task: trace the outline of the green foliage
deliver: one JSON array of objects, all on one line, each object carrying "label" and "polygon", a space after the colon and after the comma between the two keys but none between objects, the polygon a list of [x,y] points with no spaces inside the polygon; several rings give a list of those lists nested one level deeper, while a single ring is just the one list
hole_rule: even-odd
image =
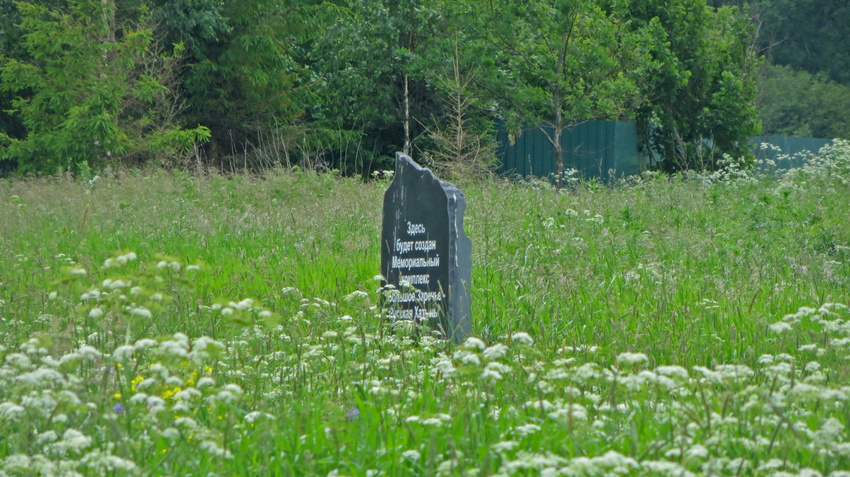
[{"label": "green foliage", "polygon": [[[750,49],[753,32],[744,17],[727,8],[713,10],[697,0],[630,2],[625,0],[509,1],[384,0],[346,1],[298,0],[173,0],[43,1],[19,8],[9,0],[0,0],[0,46],[3,59],[0,77],[0,142],[3,148],[0,171],[47,172],[77,168],[83,161],[95,169],[114,162],[137,164],[155,156],[170,162],[188,150],[217,167],[232,170],[237,154],[241,167],[279,165],[334,168],[357,174],[390,167],[396,151],[409,146],[424,161],[445,149],[433,132],[448,127],[458,100],[445,88],[457,47],[461,77],[470,78],[464,116],[478,138],[495,118],[504,120],[515,136],[525,127],[540,127],[550,135],[558,165],[562,162],[561,134],[574,123],[594,119],[638,119],[647,149],[656,153],[665,169],[712,167],[715,155],[746,155],[746,140],[757,131],[753,113],[755,58]],[[181,126],[200,124],[210,127],[181,133]],[[210,146],[198,151],[192,143],[207,139]]]},{"label": "green foliage", "polygon": [[107,2],[79,1],[67,12],[26,3],[18,3],[22,19],[20,26],[29,57],[23,60],[5,56],[0,78],[4,92],[19,94],[12,101],[13,110],[26,128],[26,136],[19,138],[1,132],[2,160],[15,162],[19,173],[53,173],[64,170],[77,171],[83,165],[97,169],[127,158],[143,160],[184,152],[186,145],[208,139],[208,131],[202,126],[187,131],[177,128],[168,116],[173,98],[159,80],[170,75],[177,58],[162,56],[153,48],[152,31],[143,27],[135,28],[129,24],[116,36],[113,5]]},{"label": "green foliage", "polygon": [[257,132],[277,127],[290,127],[305,118],[307,105],[315,103],[315,87],[317,79],[304,64],[306,43],[320,35],[335,10],[331,6],[315,2],[282,2],[267,0],[247,0],[242,2],[190,1],[182,2],[160,1],[153,9],[154,16],[163,18],[166,37],[187,41],[189,65],[182,77],[188,106],[186,114],[192,121],[208,125],[212,131],[213,141],[210,156],[216,162],[220,160],[221,151],[245,152],[247,143],[255,141]]},{"label": "green foliage", "polygon": [[461,73],[458,48],[457,44],[450,73],[446,67],[443,71],[433,71],[431,75],[443,96],[446,112],[443,117],[432,119],[427,127],[428,133],[433,144],[424,151],[419,161],[434,169],[439,175],[453,182],[486,175],[498,164],[492,119],[489,115],[482,114],[475,106],[475,100],[471,85],[475,80],[475,70],[466,74]]},{"label": "green foliage", "polygon": [[421,123],[433,116],[443,116],[442,104],[436,93],[428,61],[431,56],[449,52],[442,50],[441,36],[445,35],[439,15],[422,0],[367,0],[344,2],[346,9],[322,38],[318,39],[312,54],[314,68],[323,78],[322,100],[311,112],[314,117],[362,134],[357,157],[361,170],[385,168],[392,170],[395,152],[402,150],[404,145],[405,97],[405,78],[407,78],[410,134],[414,147],[430,142]]},{"label": "green foliage", "polygon": [[771,0],[754,3],[752,9],[759,27],[759,45],[775,64],[789,66],[798,70],[804,70],[814,75],[822,73],[830,80],[850,86],[850,4],[843,0]]},{"label": "green foliage", "polygon": [[828,80],[825,74],[812,75],[804,71],[796,71],[790,67],[767,64],[763,70],[760,86],[758,107],[764,134],[806,137],[831,138],[850,138],[850,87]]},{"label": "green foliage", "polygon": [[631,17],[636,23],[659,22],[664,32],[653,55],[662,67],[640,86],[649,101],[637,109],[636,116],[643,150],[660,161],[657,166],[666,171],[689,169],[714,169],[723,153],[736,157],[753,158],[746,142],[759,131],[755,110],[757,68],[760,62],[751,48],[752,28],[749,20],[733,8],[710,9],[703,0],[677,0],[676,2],[662,1],[631,2]]},{"label": "green foliage", "polygon": [[[20,22],[20,16],[13,0],[0,0],[0,56],[16,58],[24,58],[26,53],[21,40],[21,33],[17,26]],[[25,129],[19,118],[10,112],[15,94],[0,89],[0,132],[16,138],[22,137],[25,133]],[[10,172],[14,165],[9,162],[0,160],[0,176]],[[0,64],[0,70],[2,70],[2,64]]]},{"label": "green foliage", "polygon": [[467,33],[466,63],[480,69],[477,79],[481,96],[488,98],[505,119],[509,129],[518,134],[527,124],[553,128],[553,134],[549,138],[554,147],[559,181],[563,168],[563,153],[560,139],[562,131],[573,122],[601,118],[617,118],[641,103],[641,97],[637,85],[643,82],[644,75],[654,68],[649,55],[657,27],[652,21],[643,26],[631,25],[624,15],[623,4],[608,5],[585,0],[574,2],[545,2],[519,3],[507,1],[481,2],[466,2],[454,12],[460,22],[469,22]]}]

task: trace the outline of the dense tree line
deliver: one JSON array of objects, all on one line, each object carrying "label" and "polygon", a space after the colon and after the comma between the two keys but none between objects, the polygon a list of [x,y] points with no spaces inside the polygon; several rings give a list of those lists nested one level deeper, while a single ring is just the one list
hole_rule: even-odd
[{"label": "dense tree line", "polygon": [[721,153],[747,156],[746,141],[760,130],[755,110],[760,59],[756,22],[740,7],[711,5],[701,0],[535,0],[531,2],[454,0],[34,0],[27,2],[0,1],[0,171],[24,173],[85,172],[116,164],[166,163],[181,166],[236,168],[277,165],[336,168],[361,175],[389,165],[395,150],[406,150],[423,162],[490,161],[493,123],[500,122],[516,137],[524,128],[541,127],[550,137],[561,167],[560,134],[575,124],[592,119],[624,119],[638,122],[643,147],[658,159],[657,166],[667,170],[712,166]]},{"label": "dense tree line", "polygon": [[806,136],[825,138],[850,137],[850,3],[844,0],[709,0],[710,6],[738,6],[751,18],[757,30],[756,44],[760,52],[767,60],[761,73],[757,109],[763,125],[763,134]]}]

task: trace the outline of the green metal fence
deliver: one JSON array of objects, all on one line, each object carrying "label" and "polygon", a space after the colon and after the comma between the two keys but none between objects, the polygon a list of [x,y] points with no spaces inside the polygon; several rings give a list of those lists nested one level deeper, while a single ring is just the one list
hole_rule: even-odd
[{"label": "green metal fence", "polygon": [[[607,180],[639,173],[644,165],[637,151],[637,137],[634,123],[615,121],[589,121],[564,131],[561,142],[564,152],[564,167],[576,169],[585,178],[593,177]],[[510,144],[508,134],[503,128],[499,128],[496,135],[499,146],[497,152],[501,161],[501,173],[508,175],[549,177],[556,171],[553,145],[542,131],[535,129],[525,131]],[[552,131],[550,127],[546,132],[552,137]]]},{"label": "green metal fence", "polygon": [[[583,178],[595,178],[606,180],[637,174],[646,168],[648,161],[638,151],[636,128],[634,123],[617,121],[588,121],[563,132],[561,144],[564,150],[564,167],[576,169]],[[538,129],[526,129],[511,145],[509,136],[504,127],[499,126],[496,133],[498,158],[502,161],[499,172],[505,175],[523,177],[534,176],[544,178],[553,176],[556,170],[553,146],[545,134]],[[774,160],[775,165],[769,166],[762,164],[762,170],[778,170],[799,167],[807,160],[807,153],[815,153],[832,140],[778,136],[761,136],[750,140],[757,158]],[[762,142],[774,146],[765,148],[761,147]],[[552,130],[547,128],[546,132],[552,137]]]},{"label": "green metal fence", "polygon": [[769,159],[775,163],[770,165],[762,161],[759,166],[761,171],[786,170],[802,166],[808,159],[811,154],[815,154],[826,145],[832,143],[832,140],[812,138],[777,136],[760,136],[750,140],[750,144],[754,146],[757,159]]}]

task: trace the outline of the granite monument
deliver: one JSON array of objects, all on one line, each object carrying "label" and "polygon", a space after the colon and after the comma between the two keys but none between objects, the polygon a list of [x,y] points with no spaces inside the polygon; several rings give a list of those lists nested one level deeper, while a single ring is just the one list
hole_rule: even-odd
[{"label": "granite monument", "polygon": [[463,231],[463,215],[466,207],[463,193],[456,186],[439,180],[429,169],[423,168],[406,155],[397,152],[394,178],[384,197],[381,262],[381,271],[386,283],[395,286],[398,292],[389,295],[388,314],[391,320],[411,320],[430,324],[458,344],[470,334],[471,319],[470,304],[471,262],[471,241]]}]

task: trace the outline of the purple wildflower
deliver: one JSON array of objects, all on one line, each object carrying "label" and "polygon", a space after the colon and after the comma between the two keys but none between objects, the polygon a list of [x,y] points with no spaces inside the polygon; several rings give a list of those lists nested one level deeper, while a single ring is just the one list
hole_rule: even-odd
[{"label": "purple wildflower", "polygon": [[113,407],[113,409],[117,414],[121,414],[125,412],[126,410],[122,404],[120,403],[115,403]]}]

